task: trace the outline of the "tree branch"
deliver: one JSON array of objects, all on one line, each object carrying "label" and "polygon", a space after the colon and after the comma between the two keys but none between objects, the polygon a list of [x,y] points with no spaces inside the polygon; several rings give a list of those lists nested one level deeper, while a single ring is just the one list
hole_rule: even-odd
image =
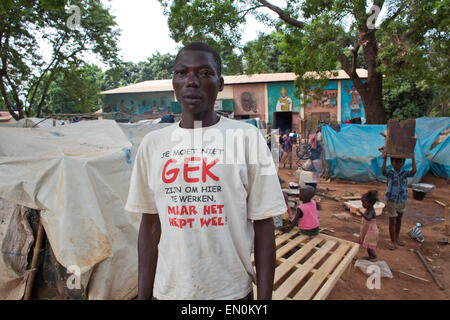
[{"label": "tree branch", "polygon": [[258,5],[258,6],[251,7],[245,10],[238,12],[238,14],[240,14],[244,13],[242,17],[240,18],[242,19],[251,11],[265,6],[261,5]]},{"label": "tree branch", "polygon": [[280,8],[274,5],[273,5],[267,1],[263,0],[258,0],[262,5],[262,6],[267,8],[277,13],[280,18],[281,19],[287,23],[293,26],[300,28],[300,29],[304,28],[304,23],[291,17],[285,12]]},{"label": "tree branch", "polygon": [[356,70],[357,69],[350,65],[350,63],[349,59],[344,53],[340,54],[338,58],[340,62],[342,67],[344,70],[348,75],[357,89],[361,96],[362,95],[366,93],[366,86],[362,81],[358,74],[357,74]]},{"label": "tree branch", "polygon": [[[41,110],[47,96],[48,91],[51,83],[52,82],[55,75],[58,67],[62,59],[59,58],[52,69],[51,73],[44,86],[44,90],[39,103],[37,107],[36,112],[37,117],[40,117]],[[84,42],[83,45],[78,49],[73,52],[68,56],[63,60],[68,60],[73,57],[78,53],[84,50]]]},{"label": "tree branch", "polygon": [[[30,111],[32,107],[34,102],[35,96],[39,87],[40,83],[45,75],[50,69],[52,65],[56,60],[57,62],[53,68],[53,71],[58,64],[59,64],[60,58],[57,58],[59,53],[61,49],[67,34],[67,32],[65,32],[65,33],[61,38],[61,44],[60,42],[58,46],[54,51],[54,55],[53,59],[47,67],[41,74],[41,75],[36,82],[36,83],[31,86],[26,98],[26,102],[27,101],[32,88],[34,87],[33,93],[29,103],[28,109]],[[29,111],[26,113],[28,114],[30,112]]]},{"label": "tree branch", "polygon": [[356,73],[357,61],[357,57],[360,46],[360,45],[359,41],[355,46],[355,47],[352,51],[353,58],[352,63],[352,67],[351,72],[352,74]]},{"label": "tree branch", "polygon": [[384,22],[380,25],[380,29],[382,27],[384,27],[390,23],[393,20],[404,10],[405,6],[405,4],[402,4],[394,14],[383,21]]}]

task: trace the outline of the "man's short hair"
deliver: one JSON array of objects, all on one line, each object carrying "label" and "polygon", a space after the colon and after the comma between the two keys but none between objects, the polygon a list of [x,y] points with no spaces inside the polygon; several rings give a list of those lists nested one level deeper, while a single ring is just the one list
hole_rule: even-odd
[{"label": "man's short hair", "polygon": [[207,44],[202,42],[191,42],[182,48],[178,53],[175,59],[175,63],[173,64],[176,64],[179,56],[182,52],[190,50],[193,51],[200,51],[207,52],[211,53],[213,57],[217,67],[216,68],[216,72],[220,78],[221,74],[222,68],[222,63],[221,58],[217,51],[213,48]]}]

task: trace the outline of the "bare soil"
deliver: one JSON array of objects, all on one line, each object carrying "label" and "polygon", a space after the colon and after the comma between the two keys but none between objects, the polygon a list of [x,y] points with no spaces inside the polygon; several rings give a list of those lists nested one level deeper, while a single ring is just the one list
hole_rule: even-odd
[{"label": "bare soil", "polygon": [[[384,213],[377,217],[377,223],[380,233],[377,251],[378,261],[384,260],[392,271],[394,278],[381,278],[381,288],[369,290],[366,284],[368,276],[353,266],[350,279],[346,281],[340,279],[328,297],[329,300],[369,300],[373,299],[392,300],[413,300],[417,299],[446,300],[450,298],[450,245],[438,245],[438,240],[450,237],[445,234],[444,226],[445,208],[433,200],[439,200],[444,203],[450,200],[450,184],[446,180],[428,173],[422,181],[436,186],[432,195],[420,201],[414,199],[409,187],[409,200],[406,205],[406,211],[403,217],[400,239],[404,240],[405,246],[392,251],[386,247],[389,242],[388,215]],[[320,207],[318,211],[321,228],[332,228],[335,232],[327,233],[332,236],[356,242],[360,227],[360,217],[356,216],[348,221],[339,220],[331,215],[346,211],[343,201],[336,201],[318,196],[320,200]],[[336,190],[326,192],[331,196],[338,198],[351,192],[363,194],[369,190],[378,190],[380,201],[384,196],[386,185],[380,182],[375,182],[360,183],[347,180],[337,179],[329,182],[322,180],[318,183],[318,188]],[[283,182],[281,188],[289,188],[288,182],[299,183],[295,169],[280,169],[278,173]],[[440,290],[415,252],[411,252],[410,249],[419,249],[436,276],[443,285],[446,290]],[[410,238],[407,233],[417,222],[421,222],[425,242],[421,243]],[[393,270],[400,270],[428,280],[429,284],[399,273]],[[366,250],[361,246],[357,259],[367,256]]]}]

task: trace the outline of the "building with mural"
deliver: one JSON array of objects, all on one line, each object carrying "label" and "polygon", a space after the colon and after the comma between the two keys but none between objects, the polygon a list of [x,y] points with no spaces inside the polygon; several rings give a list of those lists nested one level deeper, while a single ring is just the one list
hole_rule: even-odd
[{"label": "building with mural", "polygon": [[[330,74],[328,83],[319,96],[312,91],[307,97],[295,95],[294,81],[297,76],[293,73],[280,73],[230,76],[224,76],[225,84],[223,91],[219,92],[215,107],[216,110],[236,119],[244,119],[259,118],[266,125],[283,130],[299,131],[316,128],[319,121],[343,123],[352,119],[359,118],[364,122],[364,110],[361,99],[352,82],[343,70],[339,70],[336,75]],[[177,101],[173,89],[171,80],[152,80],[101,92],[105,95],[103,113],[111,113],[113,118],[119,121],[128,121],[133,122],[144,119],[158,118],[168,112],[181,113],[181,107]],[[367,71],[359,68],[356,73],[364,80],[367,76]]]}]

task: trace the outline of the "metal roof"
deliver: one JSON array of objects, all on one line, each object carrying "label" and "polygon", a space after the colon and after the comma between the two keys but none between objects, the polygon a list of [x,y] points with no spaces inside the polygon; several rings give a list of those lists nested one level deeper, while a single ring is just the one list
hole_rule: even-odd
[{"label": "metal roof", "polygon": [[[226,85],[232,85],[254,83],[277,82],[290,81],[294,81],[296,77],[295,73],[268,73],[264,74],[242,75],[227,76],[223,76]],[[171,78],[164,80],[150,80],[130,85],[101,92],[103,94],[137,93],[152,92],[160,92],[173,91],[172,82]],[[351,79],[344,70],[337,70],[338,74],[335,76],[330,72],[328,77],[330,80],[347,79]],[[357,73],[360,78],[367,78],[367,70],[363,69],[357,69]],[[315,72],[307,72],[304,77],[316,77],[319,75]]]}]

